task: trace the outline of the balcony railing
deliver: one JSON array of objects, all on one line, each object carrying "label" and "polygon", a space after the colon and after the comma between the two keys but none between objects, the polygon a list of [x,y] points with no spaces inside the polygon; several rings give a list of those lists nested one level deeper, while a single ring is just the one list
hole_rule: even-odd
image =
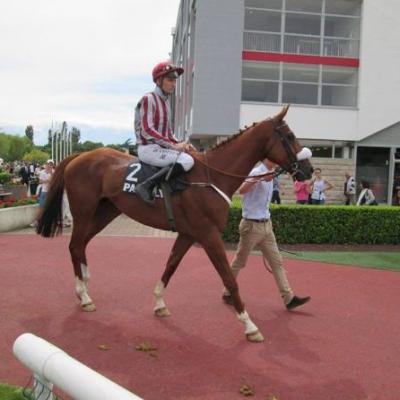
[{"label": "balcony railing", "polygon": [[283,36],[283,48],[281,51],[281,41],[282,35],[274,33],[255,31],[244,31],[243,47],[245,51],[252,51],[269,52],[312,55],[351,58],[359,58],[359,41],[354,39],[324,38],[323,47],[321,51],[321,37],[297,35],[289,35],[287,34]]}]

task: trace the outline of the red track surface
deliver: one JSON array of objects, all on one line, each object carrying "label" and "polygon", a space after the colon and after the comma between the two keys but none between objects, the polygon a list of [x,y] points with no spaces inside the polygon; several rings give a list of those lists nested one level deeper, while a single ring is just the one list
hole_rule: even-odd
[{"label": "red track surface", "polygon": [[[81,313],[74,294],[74,280],[68,252],[68,237],[45,240],[35,236],[0,235],[0,332],[0,382],[24,385],[30,373],[12,355],[12,345],[16,337],[25,332],[31,332],[48,340],[79,360],[147,400],[156,399],[241,399],[240,386],[248,383],[255,391],[254,399],[265,400],[270,393],[282,400],[354,400],[375,399],[396,400],[400,398],[400,340],[399,296],[400,274],[396,273],[288,260],[286,264],[291,284],[299,295],[312,295],[312,301],[297,312],[288,312],[284,309],[271,275],[265,271],[260,258],[253,255],[239,279],[242,296],[253,319],[267,339],[263,344],[250,344],[245,339],[242,327],[229,307],[221,303],[221,282],[201,248],[191,248],[167,289],[165,299],[173,315],[166,319],[158,319],[152,315],[153,302],[152,291],[161,274],[172,243],[170,239],[113,237],[96,237],[89,246],[88,256],[91,273],[90,293],[98,308],[95,313]],[[145,341],[157,347],[156,356],[137,351],[134,347]],[[102,344],[109,346],[107,352],[97,347]]]}]

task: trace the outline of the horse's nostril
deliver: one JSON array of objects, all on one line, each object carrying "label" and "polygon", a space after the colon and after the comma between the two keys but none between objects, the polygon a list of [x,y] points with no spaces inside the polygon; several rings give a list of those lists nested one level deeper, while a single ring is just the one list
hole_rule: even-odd
[{"label": "horse's nostril", "polygon": [[315,172],[314,171],[313,167],[311,167],[310,170],[311,173]]}]

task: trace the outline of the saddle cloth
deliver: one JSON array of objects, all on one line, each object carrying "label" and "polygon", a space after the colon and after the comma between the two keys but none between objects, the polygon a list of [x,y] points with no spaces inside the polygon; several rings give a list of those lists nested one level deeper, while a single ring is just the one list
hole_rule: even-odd
[{"label": "saddle cloth", "polygon": [[[125,174],[122,191],[128,193],[135,193],[135,187],[140,183],[151,177],[153,175],[161,169],[139,161],[136,161],[128,165]],[[171,193],[178,192],[185,190],[189,185],[183,176],[179,176],[168,180],[170,181],[164,182],[170,186]],[[163,197],[161,188],[157,188],[155,193],[156,197]]]}]

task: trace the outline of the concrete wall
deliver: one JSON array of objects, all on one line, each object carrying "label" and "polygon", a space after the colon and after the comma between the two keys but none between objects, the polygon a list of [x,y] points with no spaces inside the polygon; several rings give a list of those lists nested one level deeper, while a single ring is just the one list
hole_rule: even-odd
[{"label": "concrete wall", "polygon": [[26,227],[35,220],[39,209],[38,205],[28,205],[26,206],[12,207],[8,208],[0,209],[0,232],[7,232],[18,229]]},{"label": "concrete wall", "polygon": [[202,0],[197,2],[196,9],[196,19],[195,60],[193,107],[193,134],[210,135],[220,135],[231,134],[238,130],[239,122],[241,91],[241,67],[244,15],[244,0]]}]

